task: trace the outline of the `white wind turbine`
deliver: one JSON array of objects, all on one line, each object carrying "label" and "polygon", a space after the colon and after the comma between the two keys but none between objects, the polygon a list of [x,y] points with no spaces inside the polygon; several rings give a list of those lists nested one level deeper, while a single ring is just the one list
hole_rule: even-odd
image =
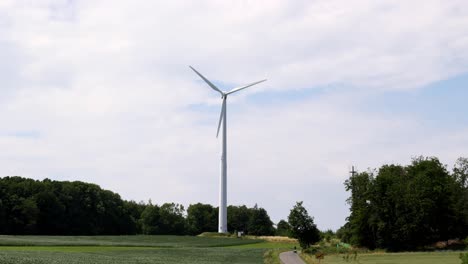
[{"label": "white wind turbine", "polygon": [[227,167],[227,136],[226,125],[227,121],[226,108],[226,104],[227,96],[231,94],[244,89],[262,82],[266,81],[266,79],[259,81],[243,86],[234,88],[227,92],[222,91],[192,67],[188,66],[200,77],[213,89],[221,94],[222,105],[218,127],[216,136],[218,137],[221,125],[222,122],[223,126],[223,130],[221,148],[221,167],[220,182],[219,205],[218,233],[227,233]]}]

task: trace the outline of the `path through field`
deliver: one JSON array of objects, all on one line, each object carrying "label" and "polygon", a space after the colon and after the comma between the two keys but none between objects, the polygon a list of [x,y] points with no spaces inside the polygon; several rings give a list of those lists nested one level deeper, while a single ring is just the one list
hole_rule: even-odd
[{"label": "path through field", "polygon": [[305,264],[305,262],[297,255],[299,254],[292,252],[294,251],[287,251],[289,252],[284,252],[280,254],[280,259],[283,264]]}]

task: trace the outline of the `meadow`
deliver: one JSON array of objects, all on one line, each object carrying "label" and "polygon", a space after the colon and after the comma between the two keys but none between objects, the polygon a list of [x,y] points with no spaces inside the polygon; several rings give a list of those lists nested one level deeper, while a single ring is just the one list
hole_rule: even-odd
[{"label": "meadow", "polygon": [[[148,263],[181,264],[191,263],[198,264],[212,264],[217,263],[242,264],[279,263],[274,256],[269,262],[264,262],[265,252],[270,251],[276,257],[279,252],[290,250],[298,244],[282,241],[268,241],[256,239],[243,239],[224,237],[165,236],[149,236],[142,235],[138,236],[0,236],[0,264],[17,264],[59,264],[63,263],[78,264],[86,263],[105,264],[117,263],[144,264]],[[348,263],[371,264],[460,264],[459,252],[428,252],[406,253],[383,253],[358,254],[356,261],[352,259],[353,255],[346,261],[343,254],[327,255],[321,264],[343,264]],[[305,259],[309,263],[319,263],[312,255]]]},{"label": "meadow", "polygon": [[44,263],[69,263],[73,264],[90,263],[102,264],[113,263],[163,263],[167,264],[176,263],[204,263],[208,264],[221,263],[244,264],[263,263],[263,255],[266,250],[282,248],[291,249],[295,244],[280,242],[268,242],[260,240],[250,239],[181,236],[0,236],[0,263],[40,264]]},{"label": "meadow", "polygon": [[116,263],[136,263],[140,264],[149,263],[159,263],[163,264],[180,263],[180,264],[191,263],[197,264],[200,263],[213,264],[217,263],[256,264],[263,262],[263,249],[237,249],[215,248],[152,248],[124,247],[120,248],[112,247],[102,247],[90,246],[74,248],[54,247],[35,249],[31,247],[25,248],[21,248],[15,247],[7,250],[0,248],[0,263],[5,264],[39,264],[62,263],[78,264],[91,263],[107,264]]}]

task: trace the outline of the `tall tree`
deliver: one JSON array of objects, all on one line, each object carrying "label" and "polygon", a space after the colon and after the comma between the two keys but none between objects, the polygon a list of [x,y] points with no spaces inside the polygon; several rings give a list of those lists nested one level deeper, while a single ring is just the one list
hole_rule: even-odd
[{"label": "tall tree", "polygon": [[460,157],[456,162],[454,166],[452,176],[456,183],[454,189],[454,193],[455,195],[454,200],[455,210],[457,214],[456,217],[456,221],[457,223],[455,232],[459,234],[460,238],[467,237],[468,235],[468,158]]},{"label": "tall tree", "polygon": [[457,206],[457,186],[461,186],[455,180],[458,176],[451,176],[444,165],[436,158],[431,157],[427,158],[420,157],[413,159],[411,164],[405,167],[398,165],[383,165],[374,178],[374,172],[361,173],[351,176],[345,183],[346,190],[352,192],[348,200],[351,212],[346,226],[341,233],[346,234],[351,243],[370,248],[378,247],[393,250],[413,250],[440,240],[445,240],[452,237],[457,237],[462,231],[464,222],[459,220]]},{"label": "tall tree", "polygon": [[303,206],[303,201],[295,203],[297,204],[292,208],[288,217],[288,221],[291,227],[291,233],[294,238],[297,238],[302,248],[307,248],[311,245],[319,241],[320,239],[320,233],[313,221],[313,218],[309,215],[307,211]]},{"label": "tall tree", "polygon": [[370,216],[372,215],[371,202],[372,193],[371,191],[373,179],[374,177],[373,172],[364,172],[352,175],[349,179],[345,181],[345,185],[346,191],[350,191],[351,195],[347,201],[350,206],[351,213],[348,219],[352,235],[350,239],[352,244],[362,245],[371,248],[375,248],[376,244],[376,239],[375,230],[372,230],[371,225],[368,224],[375,219]]}]

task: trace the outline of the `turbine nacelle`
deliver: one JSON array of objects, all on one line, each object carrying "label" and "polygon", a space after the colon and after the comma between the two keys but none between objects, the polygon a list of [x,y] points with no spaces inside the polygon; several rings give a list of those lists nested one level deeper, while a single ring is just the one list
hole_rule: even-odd
[{"label": "turbine nacelle", "polygon": [[260,83],[266,81],[266,79],[251,83],[243,86],[237,87],[234,88],[227,92],[221,90],[212,83],[205,77],[191,66],[188,66],[202,79],[214,90],[220,93],[221,95],[221,99],[223,100],[218,127],[216,138],[218,136],[221,125],[222,122],[224,118],[224,114],[226,110],[226,100],[228,95],[234,93],[252,86]]}]

